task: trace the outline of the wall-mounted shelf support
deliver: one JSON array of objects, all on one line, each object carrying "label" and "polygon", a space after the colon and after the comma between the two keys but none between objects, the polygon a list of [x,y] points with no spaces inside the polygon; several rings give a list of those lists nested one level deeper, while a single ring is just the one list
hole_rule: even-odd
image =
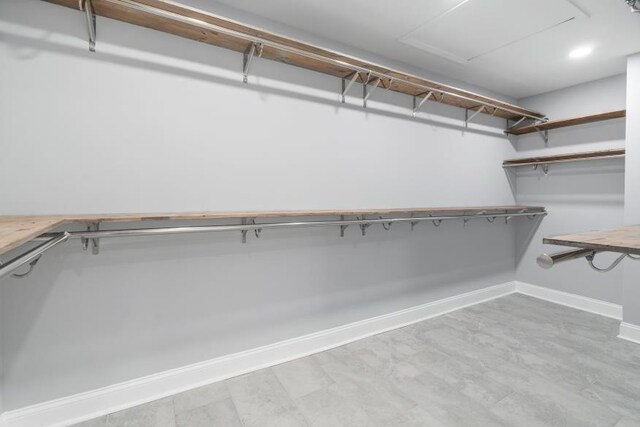
[{"label": "wall-mounted shelf support", "polygon": [[371,84],[370,86],[368,81],[363,84],[363,107],[366,108],[367,106],[367,102],[370,97],[379,86],[381,82],[381,78],[375,78],[372,85]]},{"label": "wall-mounted shelf support", "polygon": [[[344,237],[346,229],[347,229],[348,225],[340,225],[340,237]],[[343,215],[341,215],[340,218],[341,221],[343,221],[345,220],[345,216]]]},{"label": "wall-mounted shelf support", "polygon": [[[97,238],[90,239],[82,238],[81,242],[83,250],[87,250],[90,242],[92,247],[92,254],[95,255],[99,254],[99,239]],[[87,232],[95,231],[99,231],[100,222],[95,222],[97,223],[87,224]]]},{"label": "wall-mounted shelf support", "polygon": [[[433,91],[430,91],[425,94],[417,95],[413,96],[413,117],[416,117],[419,110],[427,100],[428,100],[434,95]],[[424,95],[418,104],[417,99],[417,98],[422,97],[420,96]]]},{"label": "wall-mounted shelf support", "polygon": [[95,16],[92,0],[78,0],[78,6],[80,10],[85,12],[87,27],[89,43],[89,49],[91,52],[95,52],[96,40],[96,14]]},{"label": "wall-mounted shelf support", "polygon": [[480,106],[470,117],[469,114],[469,109],[465,109],[465,128],[467,128],[469,123],[470,122],[479,114],[485,111],[486,107],[484,106]]},{"label": "wall-mounted shelf support", "polygon": [[350,79],[348,85],[346,82],[346,78],[341,79],[342,83],[341,100],[342,103],[345,103],[346,97],[346,95],[357,79],[359,75],[359,73],[357,72],[353,72]]},{"label": "wall-mounted shelf support", "polygon": [[251,43],[247,48],[243,54],[243,82],[248,84],[248,77],[251,64],[254,56],[262,57],[263,45],[260,43]]},{"label": "wall-mounted shelf support", "polygon": [[516,129],[517,129],[520,124],[526,120],[530,120],[529,119],[528,117],[521,117],[520,119],[516,121],[513,125],[510,125],[510,121],[511,120],[507,119],[507,128],[505,131],[505,133],[509,133],[511,130]]},{"label": "wall-mounted shelf support", "polygon": [[549,165],[545,163],[546,164],[536,164],[533,166],[534,170],[536,170],[540,167],[542,168],[544,175],[548,175],[549,167]]},{"label": "wall-mounted shelf support", "polygon": [[548,146],[549,139],[548,130],[540,130],[540,128],[539,127],[535,127],[535,128],[537,132],[543,140],[545,144],[545,146]]},{"label": "wall-mounted shelf support", "polygon": [[[326,49],[276,34],[200,10],[173,2],[157,0],[90,0],[92,8],[96,15],[134,24],[245,53],[249,44],[260,44],[263,48],[262,58],[278,61],[342,78],[358,73],[362,76],[379,79],[385,88],[412,96],[432,91],[441,95],[437,100],[442,103],[462,108],[476,109],[482,106],[489,107],[482,112],[513,120],[517,120],[523,117],[538,120],[545,118],[543,114],[502,101],[433,81],[338,52]],[[77,9],[79,0],[45,0],[49,2]],[[244,65],[249,62],[249,52],[257,53],[251,49],[247,54],[247,60]]]}]

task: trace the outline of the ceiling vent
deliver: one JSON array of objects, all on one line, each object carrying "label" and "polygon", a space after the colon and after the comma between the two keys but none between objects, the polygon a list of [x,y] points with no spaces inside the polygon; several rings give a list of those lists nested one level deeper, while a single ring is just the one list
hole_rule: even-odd
[{"label": "ceiling vent", "polygon": [[456,4],[443,13],[431,17],[422,25],[399,39],[403,43],[462,64],[466,64],[478,58],[578,18],[589,17],[570,0],[458,0]]}]

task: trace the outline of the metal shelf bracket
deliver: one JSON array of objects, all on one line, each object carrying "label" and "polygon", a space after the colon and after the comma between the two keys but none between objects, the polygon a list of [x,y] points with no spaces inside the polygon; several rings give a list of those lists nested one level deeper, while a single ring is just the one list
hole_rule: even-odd
[{"label": "metal shelf bracket", "polygon": [[486,107],[484,105],[482,106],[481,106],[476,110],[474,112],[470,117],[469,114],[469,109],[465,109],[465,128],[467,128],[469,123],[473,120],[476,116],[484,111]]},{"label": "metal shelf bracket", "polygon": [[374,80],[374,84],[372,85],[370,91],[368,88],[369,84],[369,80],[363,84],[363,107],[367,109],[367,102],[370,97],[379,86],[381,82],[381,80],[379,77]]},{"label": "metal shelf bracket", "polygon": [[[89,245],[89,241],[91,241],[92,252],[93,256],[99,254],[100,241],[99,238],[81,238],[81,242],[83,250],[87,250]],[[95,223],[87,225],[87,232],[99,231],[100,222]]]},{"label": "metal shelf bracket", "polygon": [[[361,230],[362,236],[366,236],[366,232],[367,230],[371,225],[371,223],[362,222],[364,223],[360,223],[359,226]],[[358,221],[363,221],[367,219],[365,217],[359,218],[361,217],[356,217],[357,222]]]},{"label": "metal shelf bracket", "polygon": [[535,127],[536,130],[543,140],[545,144],[545,146],[548,146],[549,137],[548,136],[548,130],[541,131],[538,127]]},{"label": "metal shelf bracket", "polygon": [[[346,228],[347,230],[348,225],[346,225],[342,224],[341,226],[340,224],[340,237],[344,237],[345,233]],[[344,221],[345,220],[345,216],[343,215],[340,216],[340,221]]]},{"label": "metal shelf bracket", "polygon": [[419,110],[422,106],[430,97],[434,96],[433,91],[430,91],[426,93],[426,94],[421,100],[418,104],[417,99],[420,95],[417,95],[413,96],[413,114],[412,112],[413,117],[416,117]]},{"label": "metal shelf bracket", "polygon": [[349,81],[349,83],[346,83],[346,78],[341,78],[342,84],[341,99],[341,103],[345,103],[346,99],[346,95],[353,85],[357,79],[359,75],[359,73],[357,72],[353,72]]},{"label": "metal shelf bracket", "polygon": [[96,18],[92,4],[92,0],[79,0],[78,5],[80,10],[85,12],[86,17],[88,34],[89,42],[89,49],[91,52],[95,52],[96,40]]},{"label": "metal shelf bracket", "polygon": [[517,121],[514,125],[510,126],[510,122],[507,118],[507,131],[510,131],[516,128],[517,128],[517,126],[523,122],[528,118],[524,116],[522,118]]},{"label": "metal shelf bracket", "polygon": [[535,164],[533,167],[534,170],[537,170],[540,165],[543,171],[544,175],[548,175],[549,167],[549,165],[547,164]]},{"label": "metal shelf bracket", "polygon": [[262,56],[263,47],[263,43],[256,43],[254,42],[249,45],[243,54],[243,83],[248,83],[248,76],[251,64],[253,59],[256,54],[260,57]]}]

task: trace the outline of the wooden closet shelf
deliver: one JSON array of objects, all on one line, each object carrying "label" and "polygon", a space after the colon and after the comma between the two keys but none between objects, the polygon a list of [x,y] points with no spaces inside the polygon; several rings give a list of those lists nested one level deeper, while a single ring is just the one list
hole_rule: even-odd
[{"label": "wooden closet shelf", "polygon": [[603,159],[614,158],[620,158],[625,156],[625,149],[611,149],[607,150],[604,150],[564,154],[548,156],[544,156],[506,160],[502,163],[504,168],[516,167],[532,165],[542,165],[578,161]]},{"label": "wooden closet shelf", "polygon": [[30,241],[42,234],[52,230],[65,223],[65,219],[61,217],[51,216],[0,216],[0,254],[6,252]]},{"label": "wooden closet shelf", "polygon": [[[543,114],[502,101],[436,82],[337,52],[319,47],[273,33],[181,4],[160,0],[91,0],[95,14],[101,16],[149,28],[244,53],[259,51],[254,55],[346,79],[348,83],[353,78],[358,82],[376,85],[413,96],[424,97],[431,93],[430,100],[513,120],[518,120],[524,117],[540,120],[544,118]],[[46,0],[46,1],[78,10],[78,0]]]},{"label": "wooden closet shelf", "polygon": [[631,225],[609,230],[597,231],[565,235],[542,239],[545,244],[550,244],[602,251],[625,253],[640,255],[640,225]]},{"label": "wooden closet shelf", "polygon": [[377,209],[312,210],[260,211],[209,212],[126,214],[55,215],[49,216],[0,216],[0,254],[4,253],[30,241],[42,234],[64,225],[78,223],[89,224],[111,222],[172,221],[231,219],[289,218],[298,217],[366,217],[373,219],[383,216],[399,216],[403,217],[418,216],[430,216],[496,214],[540,213],[545,211],[544,207],[520,206],[488,206],[486,207],[455,207],[421,208]]},{"label": "wooden closet shelf", "polygon": [[626,110],[618,110],[609,112],[602,113],[584,116],[565,119],[548,121],[543,123],[523,126],[507,130],[504,133],[514,135],[520,135],[534,133],[538,131],[543,131],[560,128],[608,120],[626,117]]}]

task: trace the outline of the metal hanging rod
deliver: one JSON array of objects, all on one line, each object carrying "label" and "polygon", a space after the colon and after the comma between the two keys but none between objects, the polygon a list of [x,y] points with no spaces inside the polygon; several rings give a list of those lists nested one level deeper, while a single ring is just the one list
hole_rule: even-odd
[{"label": "metal hanging rod", "polygon": [[[148,236],[174,234],[188,234],[206,232],[247,231],[270,229],[310,227],[384,224],[387,228],[390,223],[413,223],[429,221],[438,222],[449,220],[465,220],[483,218],[493,221],[497,218],[508,218],[526,216],[532,219],[539,216],[547,216],[547,211],[539,211],[529,212],[525,211],[512,213],[486,213],[467,215],[432,216],[414,217],[386,218],[374,218],[368,219],[364,218],[326,221],[302,221],[292,222],[258,223],[254,221],[245,224],[169,227],[127,229],[74,231],[68,232],[70,239],[92,239],[120,237]],[[38,238],[49,238],[51,234],[44,234]]]},{"label": "metal hanging rod", "polygon": [[[437,88],[412,81],[406,78],[390,76],[386,73],[392,72],[400,74],[406,74],[396,70],[389,69],[385,72],[379,72],[365,66],[358,65],[337,59],[256,36],[244,33],[198,19],[145,4],[132,0],[101,0],[105,2],[126,7],[144,13],[190,25],[241,39],[253,44],[258,44],[264,47],[269,47],[302,56],[311,59],[345,68],[357,73],[364,73],[373,78],[396,81],[419,89],[424,92],[432,92],[441,94],[441,101],[446,96],[474,103],[480,106],[489,107],[493,109],[509,113],[520,117],[532,119],[537,121],[544,120],[544,117],[534,115],[503,106],[487,101],[478,99],[441,88]],[[344,89],[342,95],[343,98],[346,92]],[[95,26],[92,31],[95,35]]]},{"label": "metal hanging rod", "polygon": [[[47,235],[46,241],[25,253],[20,255],[5,263],[0,263],[0,278],[9,274],[23,265],[29,263],[33,263],[31,267],[32,268],[43,253],[57,245],[68,240],[70,237],[70,233],[66,232],[61,233],[56,233]],[[23,277],[31,271],[31,269],[27,273],[20,275],[16,275],[19,277]]]},{"label": "metal hanging rod", "polygon": [[553,160],[535,161],[519,163],[503,164],[503,168],[508,168],[526,166],[546,165],[549,164],[564,163],[584,161],[595,160],[607,159],[620,158],[624,158],[626,154],[619,154],[615,155],[609,155],[597,157],[566,159]]},{"label": "metal hanging rod", "polygon": [[546,216],[547,212],[543,210],[530,211],[523,209],[516,212],[493,212],[481,211],[475,214],[386,218],[381,217],[368,219],[360,216],[355,219],[345,219],[342,215],[340,220],[320,221],[307,221],[264,223],[256,223],[254,218],[241,218],[242,224],[224,225],[190,226],[126,229],[100,230],[97,224],[93,224],[85,231],[68,231],[60,233],[46,233],[32,240],[45,242],[42,244],[0,266],[0,277],[5,276],[26,263],[32,263],[29,272],[14,277],[23,277],[30,272],[41,255],[45,252],[58,244],[71,239],[81,239],[85,250],[90,240],[93,244],[94,254],[98,254],[99,238],[105,238],[166,235],[175,234],[187,234],[207,232],[241,231],[244,244],[248,231],[253,231],[256,238],[260,238],[261,232],[265,229],[328,226],[340,226],[340,234],[342,238],[347,227],[351,225],[359,225],[362,235],[366,235],[366,231],[372,224],[381,224],[385,230],[390,231],[392,223],[410,223],[412,232],[418,222],[431,221],[434,226],[439,226],[444,220],[463,220],[466,225],[469,220],[483,218],[492,223],[498,218],[504,218],[507,223],[511,218],[525,216],[532,220],[537,217]]},{"label": "metal hanging rod", "polygon": [[619,265],[621,261],[627,258],[634,260],[640,260],[640,258],[627,253],[620,254],[608,267],[597,267],[594,262],[596,255],[601,252],[591,249],[575,249],[552,254],[541,254],[536,260],[539,266],[545,269],[549,269],[559,263],[575,259],[585,258],[592,269],[598,272],[609,272]]},{"label": "metal hanging rod", "polygon": [[561,154],[553,156],[548,156],[528,158],[505,160],[502,165],[504,169],[527,166],[533,166],[535,171],[541,166],[546,175],[550,164],[565,163],[592,160],[596,160],[622,158],[625,156],[625,149],[610,149],[606,150],[573,153],[569,154]]}]

